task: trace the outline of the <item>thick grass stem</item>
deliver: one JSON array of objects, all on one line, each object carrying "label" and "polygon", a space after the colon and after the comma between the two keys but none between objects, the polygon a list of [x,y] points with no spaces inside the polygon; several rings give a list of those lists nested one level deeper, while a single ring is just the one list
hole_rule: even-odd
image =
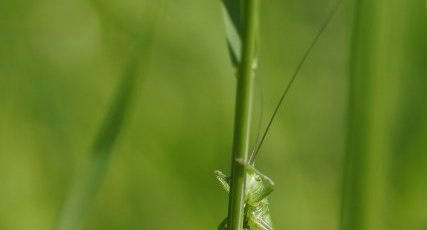
[{"label": "thick grass stem", "polygon": [[255,42],[257,30],[257,20],[259,0],[247,0],[244,5],[244,12],[242,44],[242,60],[239,67],[236,98],[235,115],[234,138],[232,160],[231,186],[229,202],[228,219],[228,230],[239,230],[243,229],[244,208],[245,172],[244,167],[235,160],[240,159],[246,161],[248,160],[249,150],[250,128],[253,80],[253,72],[252,67],[255,56]]}]

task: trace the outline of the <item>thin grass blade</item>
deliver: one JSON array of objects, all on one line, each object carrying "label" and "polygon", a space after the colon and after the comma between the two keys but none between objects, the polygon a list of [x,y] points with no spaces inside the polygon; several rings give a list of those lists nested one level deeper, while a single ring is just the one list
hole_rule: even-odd
[{"label": "thin grass blade", "polygon": [[137,44],[124,71],[122,78],[107,114],[95,139],[91,151],[89,161],[85,169],[78,178],[71,192],[61,213],[59,221],[56,227],[57,230],[77,230],[82,228],[85,219],[99,191],[105,177],[111,155],[131,109],[134,98],[137,91],[141,74],[141,70],[145,70],[141,64],[147,63],[147,59],[149,55],[149,49],[152,39],[154,33],[155,23],[158,16],[157,12],[160,4],[155,7],[156,12],[151,21],[137,40]]},{"label": "thin grass blade", "polygon": [[240,0],[223,0],[222,3],[224,20],[228,46],[231,60],[234,68],[235,66],[236,70],[241,60],[242,38],[242,29],[243,31],[242,24],[243,26],[242,19],[243,15],[242,14],[242,10],[244,6],[244,2]]}]

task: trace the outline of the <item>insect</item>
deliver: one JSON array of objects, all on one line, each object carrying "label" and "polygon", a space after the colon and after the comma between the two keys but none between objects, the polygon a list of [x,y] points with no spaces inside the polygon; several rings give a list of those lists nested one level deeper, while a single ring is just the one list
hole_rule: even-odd
[{"label": "insect", "polygon": [[[272,223],[270,211],[270,206],[268,198],[269,194],[273,191],[274,182],[268,177],[255,168],[255,159],[276,116],[287,94],[311,51],[325,30],[337,10],[341,4],[342,0],[340,0],[335,6],[321,28],[304,54],[290,80],[284,89],[264,132],[262,133],[261,138],[257,138],[255,146],[251,154],[248,163],[240,159],[235,159],[238,163],[243,165],[246,171],[245,192],[245,200],[243,230],[274,230]],[[233,28],[233,24],[238,24],[236,17],[230,16],[228,11],[235,7],[228,1],[223,1],[226,14],[230,17],[226,19],[226,24],[228,35],[228,42],[231,59],[236,68],[240,61],[240,47],[239,38],[239,28]],[[216,169],[215,176],[227,193],[230,193],[231,178],[220,171]],[[218,227],[218,230],[227,230],[228,218],[225,218]],[[255,74],[256,68],[256,60],[254,60],[254,65],[253,74]]]},{"label": "insect", "polygon": [[[260,172],[251,165],[246,163],[243,161],[238,160],[238,162],[244,165],[246,170],[246,174],[245,203],[245,213],[244,222],[247,229],[252,230],[273,230],[270,213],[269,204],[267,197],[273,190],[274,183],[271,179]],[[230,190],[230,177],[227,176],[220,171],[216,170],[215,173],[216,177],[227,192],[231,191]],[[227,230],[227,217],[221,223],[218,228],[218,230]]]}]

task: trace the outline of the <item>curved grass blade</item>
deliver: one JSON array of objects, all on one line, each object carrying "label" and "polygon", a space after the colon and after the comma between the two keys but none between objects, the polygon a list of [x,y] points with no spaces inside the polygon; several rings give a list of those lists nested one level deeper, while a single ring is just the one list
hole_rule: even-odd
[{"label": "curved grass blade", "polygon": [[71,230],[80,229],[84,218],[86,214],[97,194],[104,178],[111,154],[121,130],[130,106],[130,102],[134,94],[137,78],[137,64],[140,57],[134,56],[129,65],[120,85],[113,102],[99,132],[91,151],[89,162],[85,170],[78,179],[66,203],[57,228],[59,230]]},{"label": "curved grass blade", "polygon": [[92,205],[101,186],[105,176],[109,161],[111,155],[130,109],[137,90],[141,67],[140,63],[146,63],[148,61],[142,62],[143,57],[146,59],[149,54],[149,48],[152,41],[154,25],[159,13],[156,12],[154,18],[141,35],[125,70],[113,101],[103,122],[91,150],[91,155],[88,164],[85,169],[77,180],[64,206],[56,229],[59,230],[78,230],[82,228],[86,216]]}]

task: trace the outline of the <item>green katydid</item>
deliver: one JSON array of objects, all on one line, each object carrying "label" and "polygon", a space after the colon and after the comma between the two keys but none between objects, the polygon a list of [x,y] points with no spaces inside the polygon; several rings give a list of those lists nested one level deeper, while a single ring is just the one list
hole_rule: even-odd
[{"label": "green katydid", "polygon": [[[343,0],[341,0],[336,5],[331,12],[321,28],[304,54],[290,80],[286,86],[263,133],[260,139],[256,141],[255,146],[251,154],[248,163],[240,159],[235,159],[238,163],[243,165],[246,171],[245,190],[245,201],[243,230],[274,230],[271,219],[268,196],[273,190],[274,184],[270,178],[263,174],[255,168],[255,159],[276,116],[287,94],[311,51],[323,33]],[[232,62],[236,70],[240,63],[241,33],[241,4],[245,4],[238,0],[222,0],[223,3],[228,46]],[[224,189],[229,193],[230,189],[231,179],[220,171],[216,170],[215,173],[216,177]],[[228,219],[226,217],[218,227],[218,230],[227,230]],[[253,60],[253,73],[255,76],[256,68],[256,60]]]},{"label": "green katydid", "polygon": [[[269,202],[267,197],[273,190],[274,183],[271,179],[264,175],[256,169],[251,165],[243,161],[238,160],[238,162],[244,165],[246,169],[245,201],[246,205],[245,210],[245,225],[247,229],[252,230],[273,230],[270,214],[269,206]],[[229,193],[230,187],[230,178],[221,172],[217,170],[215,174],[217,178],[225,190]],[[227,230],[227,217],[218,227],[219,230]]]}]

